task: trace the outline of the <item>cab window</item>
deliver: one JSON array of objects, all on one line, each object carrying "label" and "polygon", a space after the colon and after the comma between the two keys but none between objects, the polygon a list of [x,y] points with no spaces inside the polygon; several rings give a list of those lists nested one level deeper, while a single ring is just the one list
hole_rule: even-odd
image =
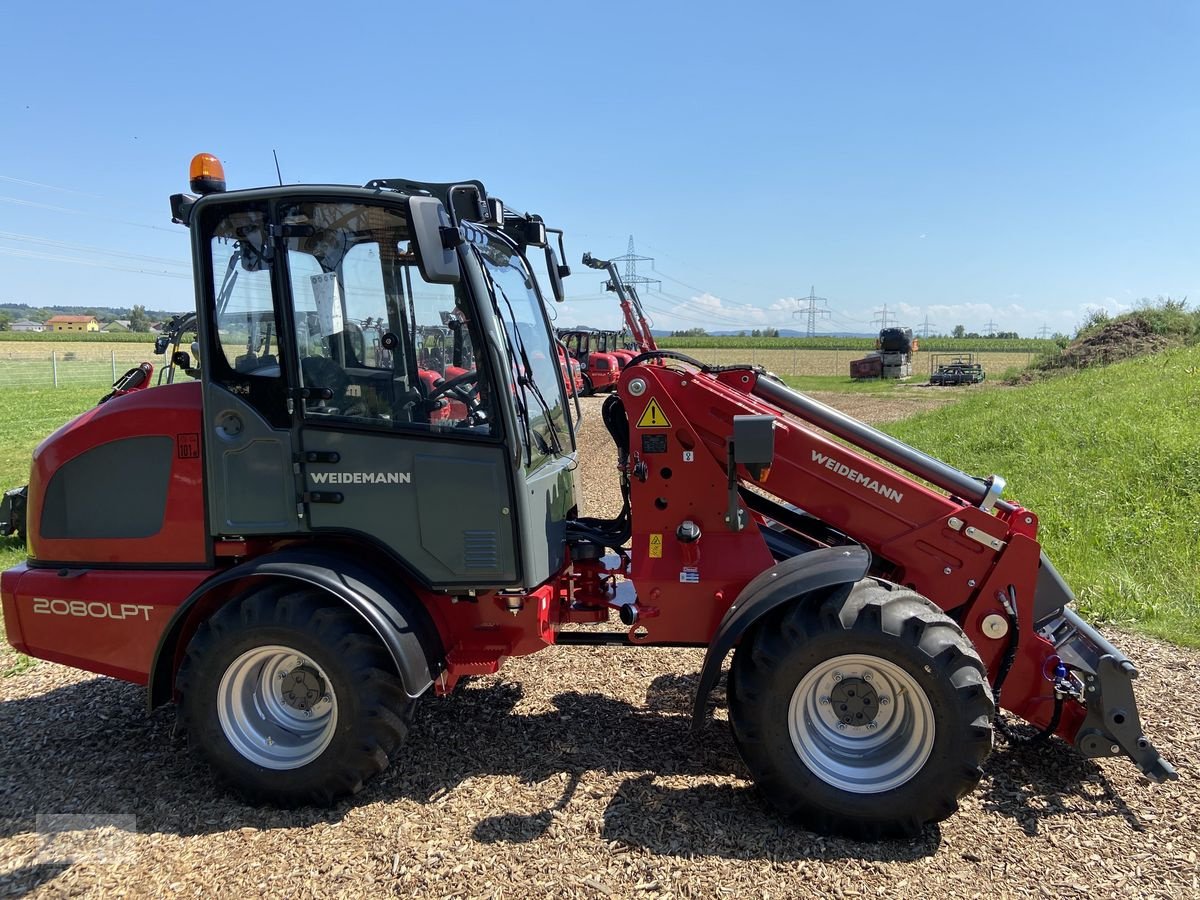
[{"label": "cab window", "polygon": [[492,432],[494,418],[487,384],[474,365],[475,328],[463,296],[452,286],[427,284],[422,280],[410,245],[405,220],[397,210],[358,204],[310,202],[287,206],[279,217],[285,240],[298,362],[297,378],[308,393],[302,401],[304,418],[314,423],[346,423],[369,428],[434,430],[486,435]]}]

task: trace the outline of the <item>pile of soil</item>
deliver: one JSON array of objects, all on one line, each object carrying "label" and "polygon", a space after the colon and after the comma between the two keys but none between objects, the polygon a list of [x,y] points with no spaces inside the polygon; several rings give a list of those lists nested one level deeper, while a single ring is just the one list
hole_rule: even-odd
[{"label": "pile of soil", "polygon": [[1154,333],[1150,322],[1136,315],[1110,322],[1084,337],[1074,340],[1056,356],[1048,357],[1039,364],[1039,368],[1047,369],[1070,368],[1083,368],[1106,365],[1126,359],[1153,354],[1182,341],[1173,337]]}]

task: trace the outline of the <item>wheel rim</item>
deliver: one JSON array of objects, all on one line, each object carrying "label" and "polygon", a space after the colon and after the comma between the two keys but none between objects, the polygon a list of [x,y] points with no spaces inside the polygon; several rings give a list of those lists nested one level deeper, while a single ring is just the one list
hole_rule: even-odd
[{"label": "wheel rim", "polygon": [[929,758],[936,737],[933,709],[925,692],[908,672],[891,662],[875,656],[854,654],[840,656],[821,662],[805,675],[792,694],[789,710],[789,729],[793,746],[809,770],[829,785],[855,793],[878,793],[900,786],[916,775]]},{"label": "wheel rim", "polygon": [[334,737],[338,716],[337,698],[323,670],[308,657],[287,646],[269,645],[246,651],[228,666],[218,687],[217,710],[223,732],[233,747],[245,758],[262,767],[275,770],[295,769],[310,763],[323,753]]}]

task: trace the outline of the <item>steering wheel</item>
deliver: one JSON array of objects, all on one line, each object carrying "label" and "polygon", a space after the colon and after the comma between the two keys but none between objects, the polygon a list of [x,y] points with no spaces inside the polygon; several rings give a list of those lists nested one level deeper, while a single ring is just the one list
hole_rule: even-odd
[{"label": "steering wheel", "polygon": [[479,381],[477,370],[470,370],[462,374],[441,382],[432,389],[426,399],[432,401],[448,393],[452,393],[470,407],[476,396],[475,392],[465,391],[465,385],[475,383]]},{"label": "steering wheel", "polygon": [[433,388],[427,396],[426,401],[434,401],[445,395],[450,394],[463,403],[466,407],[468,415],[467,422],[476,421],[481,422],[486,420],[481,398],[477,390],[468,389],[468,385],[476,384],[481,378],[476,370],[470,370],[459,375],[444,381]]}]

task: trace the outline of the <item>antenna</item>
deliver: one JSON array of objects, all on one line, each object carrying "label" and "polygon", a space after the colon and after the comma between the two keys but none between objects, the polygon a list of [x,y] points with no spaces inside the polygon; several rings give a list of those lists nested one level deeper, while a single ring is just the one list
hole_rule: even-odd
[{"label": "antenna", "polygon": [[283,186],[283,181],[282,179],[277,153],[274,148],[272,151],[274,159],[277,172],[277,176],[280,186]]}]

